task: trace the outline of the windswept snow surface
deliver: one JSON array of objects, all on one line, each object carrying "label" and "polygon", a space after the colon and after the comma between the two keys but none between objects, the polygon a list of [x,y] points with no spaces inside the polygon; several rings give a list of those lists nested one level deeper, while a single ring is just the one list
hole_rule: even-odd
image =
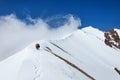
[{"label": "windswept snow surface", "polygon": [[[120,69],[120,50],[116,48],[112,48],[104,44],[104,32],[101,31],[97,29],[91,27],[87,27],[80,30],[78,30],[65,37],[62,39],[58,40],[40,41],[33,43],[27,47],[25,49],[1,62],[0,63],[0,80],[120,80],[120,75],[113,69],[115,68]],[[35,47],[35,43],[39,43],[41,47],[40,48],[38,51]],[[117,32],[120,32],[119,28],[118,30],[117,28]]]}]

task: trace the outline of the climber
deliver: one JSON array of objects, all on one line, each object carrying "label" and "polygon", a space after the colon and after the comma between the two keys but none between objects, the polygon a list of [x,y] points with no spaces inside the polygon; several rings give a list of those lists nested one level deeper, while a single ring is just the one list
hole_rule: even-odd
[{"label": "climber", "polygon": [[35,45],[35,46],[37,50],[41,47],[40,46],[37,42]]}]

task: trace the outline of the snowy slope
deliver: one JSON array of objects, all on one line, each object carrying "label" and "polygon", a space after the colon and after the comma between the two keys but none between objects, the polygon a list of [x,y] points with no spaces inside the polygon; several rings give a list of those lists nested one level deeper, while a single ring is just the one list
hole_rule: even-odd
[{"label": "snowy slope", "polygon": [[[120,50],[116,48],[112,48],[104,44],[104,32],[101,31],[97,29],[91,27],[87,27],[80,30],[78,30],[70,34],[62,39],[58,40],[40,41],[33,43],[27,47],[23,50],[16,54],[1,62],[0,63],[0,80],[120,80],[120,75],[113,69],[115,68],[120,69]],[[41,47],[40,46],[40,50],[36,50],[35,45],[35,43],[39,43]],[[120,32],[120,30],[116,28],[117,32]]]}]

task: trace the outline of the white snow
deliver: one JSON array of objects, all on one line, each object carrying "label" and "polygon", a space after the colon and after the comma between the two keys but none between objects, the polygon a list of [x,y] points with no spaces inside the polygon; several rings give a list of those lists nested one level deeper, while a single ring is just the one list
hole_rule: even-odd
[{"label": "white snow", "polygon": [[[118,49],[112,48],[104,44],[104,32],[101,31],[97,29],[91,27],[87,27],[80,30],[78,30],[68,35],[68,36],[58,40],[53,40],[45,41],[43,40],[35,42],[31,44],[27,47],[18,53],[14,54],[16,55],[11,56],[0,63],[0,80],[91,80],[90,78],[83,73],[81,72],[71,65],[65,62],[65,61],[66,60],[75,65],[76,66],[85,72],[96,80],[120,80],[120,76],[114,69],[115,67],[119,69],[120,69],[120,50]],[[40,44],[40,48],[38,51],[35,47],[35,43],[39,43]],[[55,54],[61,57],[65,60],[63,60],[56,56],[53,54]],[[117,28],[117,32],[120,32],[119,28],[118,30]]]}]

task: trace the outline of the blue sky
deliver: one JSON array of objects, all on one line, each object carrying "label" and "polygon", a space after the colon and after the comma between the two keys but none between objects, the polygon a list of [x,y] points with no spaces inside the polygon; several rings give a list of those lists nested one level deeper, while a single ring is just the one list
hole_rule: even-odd
[{"label": "blue sky", "polygon": [[0,0],[0,16],[9,14],[14,13],[18,18],[23,19],[27,17],[25,16],[31,16],[33,18],[41,17],[42,19],[47,18],[51,16],[59,15],[63,15],[72,14],[80,18],[82,22],[82,27],[88,26],[90,25],[94,27],[96,27],[100,29],[105,30],[110,29],[116,27],[116,28],[120,28],[120,0]]}]

